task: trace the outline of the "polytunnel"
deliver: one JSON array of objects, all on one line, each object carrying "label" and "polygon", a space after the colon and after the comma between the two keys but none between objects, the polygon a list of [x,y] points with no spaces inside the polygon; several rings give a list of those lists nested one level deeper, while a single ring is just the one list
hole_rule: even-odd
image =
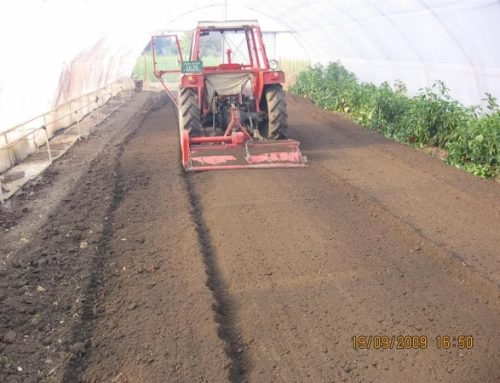
[{"label": "polytunnel", "polygon": [[371,0],[257,1],[249,2],[236,0],[175,2],[146,0],[139,3],[132,2],[85,0],[79,1],[31,0],[27,2],[3,2],[1,6],[4,19],[1,25],[2,51],[0,89],[0,132],[80,95],[92,91],[123,77],[130,76],[136,60],[152,34],[170,31],[191,30],[198,20],[243,19],[258,19],[264,31],[276,31],[276,57],[304,58],[313,63],[339,60],[364,81],[380,82],[402,80],[412,92],[429,85],[436,80],[444,81],[457,99],[468,105],[481,103],[485,92],[498,96],[500,92],[500,55],[498,47],[500,4],[497,0],[439,0],[379,1]]},{"label": "polytunnel", "polygon": [[414,383],[500,382],[500,0],[492,0],[120,0],[2,0],[0,8],[0,382],[220,383],[359,382]]}]

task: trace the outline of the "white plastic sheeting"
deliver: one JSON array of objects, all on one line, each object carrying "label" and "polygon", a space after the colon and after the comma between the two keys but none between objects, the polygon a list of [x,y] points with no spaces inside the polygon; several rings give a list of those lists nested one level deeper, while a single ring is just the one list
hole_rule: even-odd
[{"label": "white plastic sheeting", "polygon": [[437,79],[443,80],[451,89],[454,96],[466,104],[479,104],[486,91],[500,97],[500,2],[496,0],[212,0],[186,0],[178,2],[163,0],[119,1],[107,0],[26,0],[22,1],[3,1],[0,5],[0,33],[2,56],[0,60],[0,131],[50,109],[74,97],[96,89],[124,76],[129,76],[136,60],[151,34],[169,30],[191,30],[198,20],[245,19],[258,19],[264,30],[287,31],[276,38],[276,46],[271,49],[270,55],[310,59],[313,63],[340,60],[363,80],[377,82],[403,80],[413,92]]}]

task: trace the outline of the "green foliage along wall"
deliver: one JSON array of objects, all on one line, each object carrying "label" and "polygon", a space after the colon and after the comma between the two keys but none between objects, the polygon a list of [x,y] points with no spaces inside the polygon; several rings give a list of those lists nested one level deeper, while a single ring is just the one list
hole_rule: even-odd
[{"label": "green foliage along wall", "polygon": [[486,93],[487,107],[466,107],[450,97],[449,91],[443,82],[437,80],[431,87],[422,89],[416,96],[409,96],[405,85],[399,81],[392,85],[384,83],[379,86],[369,83],[362,83],[354,75],[337,61],[326,66],[318,65],[310,68],[300,73],[296,82],[289,90],[293,93],[306,96],[318,105],[328,110],[349,113],[358,124],[377,131],[400,142],[419,147],[428,146],[438,147],[447,150],[446,161],[452,165],[484,177],[494,177],[499,175],[500,129],[500,109],[495,98]]}]

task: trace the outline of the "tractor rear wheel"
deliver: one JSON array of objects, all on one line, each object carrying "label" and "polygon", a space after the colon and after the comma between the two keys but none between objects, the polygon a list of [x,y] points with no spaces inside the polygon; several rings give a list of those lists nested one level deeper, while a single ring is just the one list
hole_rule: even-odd
[{"label": "tractor rear wheel", "polygon": [[273,140],[287,138],[288,123],[287,120],[288,115],[287,110],[287,106],[284,91],[280,85],[271,85],[266,88],[265,93],[267,116],[267,128],[263,135],[268,139]]},{"label": "tractor rear wheel", "polygon": [[202,132],[201,113],[198,105],[198,101],[196,91],[194,88],[181,88],[179,96],[179,127],[181,136],[184,131],[189,131],[189,136],[201,136]]}]

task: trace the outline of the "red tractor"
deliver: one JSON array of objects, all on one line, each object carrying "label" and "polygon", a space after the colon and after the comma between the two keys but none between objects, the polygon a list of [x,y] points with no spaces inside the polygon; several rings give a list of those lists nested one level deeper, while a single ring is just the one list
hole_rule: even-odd
[{"label": "red tractor", "polygon": [[[274,167],[290,167],[305,166],[306,158],[300,153],[299,142],[288,139],[287,106],[283,89],[284,73],[278,69],[278,61],[268,60],[262,38],[262,33],[256,21],[227,21],[223,22],[199,22],[193,34],[189,61],[183,61],[179,40],[174,36],[179,55],[181,70],[158,70],[155,51],[157,39],[167,36],[152,36],[152,47],[155,76],[159,79],[178,108],[179,124],[183,167],[187,170],[199,170]],[[169,89],[163,75],[174,72],[182,72],[177,99]]]}]

